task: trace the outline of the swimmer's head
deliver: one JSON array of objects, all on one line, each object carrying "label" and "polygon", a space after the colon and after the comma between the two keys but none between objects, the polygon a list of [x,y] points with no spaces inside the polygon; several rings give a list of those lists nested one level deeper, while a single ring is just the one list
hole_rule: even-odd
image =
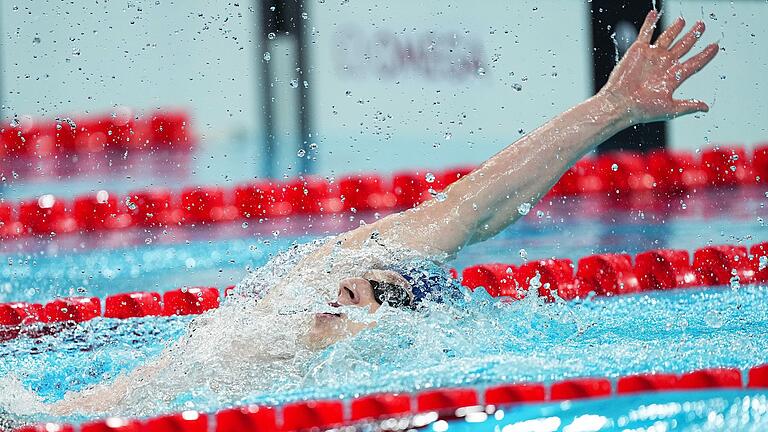
[{"label": "swimmer's head", "polygon": [[[374,269],[366,271],[362,276],[346,278],[340,281],[336,300],[329,305],[337,307],[348,306],[367,308],[369,313],[375,313],[384,304],[393,307],[412,309],[418,309],[425,300],[441,301],[451,288],[455,289],[453,280],[437,265],[421,262],[417,264],[407,263],[386,269]],[[317,313],[313,320],[313,325],[309,335],[310,345],[316,348],[323,348],[346,337],[352,336],[367,328],[374,326],[375,322],[367,323],[351,320],[345,313]]]}]

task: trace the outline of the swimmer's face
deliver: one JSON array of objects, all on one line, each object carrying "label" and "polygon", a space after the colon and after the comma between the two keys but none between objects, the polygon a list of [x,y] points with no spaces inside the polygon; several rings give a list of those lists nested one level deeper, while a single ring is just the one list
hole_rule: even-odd
[{"label": "swimmer's face", "polygon": [[[376,312],[381,305],[377,301],[370,281],[394,284],[401,286],[409,286],[405,279],[396,272],[385,270],[370,270],[361,277],[346,278],[340,281],[336,301],[330,304],[334,306],[351,306],[365,308],[372,314]],[[367,328],[375,326],[375,322],[369,323],[360,322],[349,319],[345,313],[316,313],[309,334],[309,345],[315,349],[321,349],[344,338],[352,336]]]}]

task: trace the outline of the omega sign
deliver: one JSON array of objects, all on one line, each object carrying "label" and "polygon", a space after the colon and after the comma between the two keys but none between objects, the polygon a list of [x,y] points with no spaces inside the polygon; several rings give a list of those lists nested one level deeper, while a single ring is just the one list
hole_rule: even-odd
[{"label": "omega sign", "polygon": [[482,41],[463,32],[441,31],[418,31],[411,29],[394,32],[381,29],[369,31],[354,25],[348,25],[341,28],[335,35],[333,51],[335,66],[340,75],[358,79],[373,78],[399,78],[407,76],[415,76],[439,80],[464,80],[485,74],[485,63]]}]

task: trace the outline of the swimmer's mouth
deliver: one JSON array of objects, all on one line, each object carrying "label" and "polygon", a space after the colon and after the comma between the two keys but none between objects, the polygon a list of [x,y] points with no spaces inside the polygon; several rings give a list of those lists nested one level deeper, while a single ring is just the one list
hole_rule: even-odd
[{"label": "swimmer's mouth", "polygon": [[[328,311],[323,311],[325,312],[318,312],[315,316],[330,317],[343,318],[345,314]],[[331,308],[337,308],[342,306],[335,302],[332,302],[328,304]]]}]

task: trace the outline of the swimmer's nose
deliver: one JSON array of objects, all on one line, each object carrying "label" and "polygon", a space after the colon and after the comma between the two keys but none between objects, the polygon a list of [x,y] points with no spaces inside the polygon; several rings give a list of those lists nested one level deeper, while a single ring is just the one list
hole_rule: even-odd
[{"label": "swimmer's nose", "polygon": [[342,281],[339,288],[339,292],[337,302],[340,306],[343,305],[349,306],[350,305],[354,306],[359,305],[360,301],[360,296],[356,284],[348,281]]}]

